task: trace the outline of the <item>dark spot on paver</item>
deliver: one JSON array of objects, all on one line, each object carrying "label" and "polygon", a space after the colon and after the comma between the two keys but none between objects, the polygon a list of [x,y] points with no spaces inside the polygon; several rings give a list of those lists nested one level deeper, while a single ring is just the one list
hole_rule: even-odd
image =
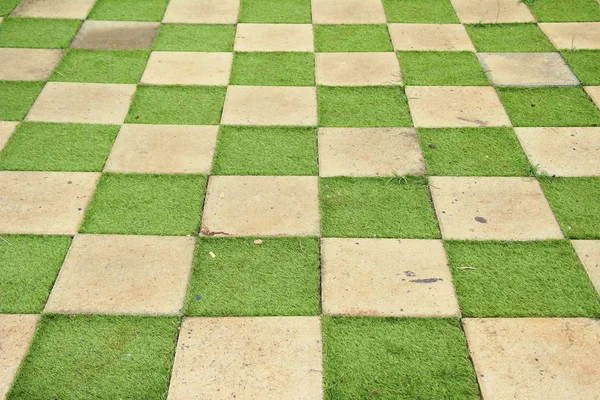
[{"label": "dark spot on paver", "polygon": [[487,223],[487,220],[485,218],[481,217],[477,216],[479,217],[475,217],[475,221],[479,222],[480,223]]},{"label": "dark spot on paver", "polygon": [[423,279],[420,279],[410,280],[410,282],[415,283],[420,283],[425,284],[434,283],[443,280],[440,278],[427,278]]},{"label": "dark spot on paver", "polygon": [[405,276],[412,277],[416,276],[416,273],[412,271],[408,270],[403,272],[407,275]]},{"label": "dark spot on paver", "polygon": [[201,232],[202,235],[207,236],[224,235],[229,236],[230,234],[226,232],[220,231],[211,231],[204,227],[202,227],[200,232]]}]

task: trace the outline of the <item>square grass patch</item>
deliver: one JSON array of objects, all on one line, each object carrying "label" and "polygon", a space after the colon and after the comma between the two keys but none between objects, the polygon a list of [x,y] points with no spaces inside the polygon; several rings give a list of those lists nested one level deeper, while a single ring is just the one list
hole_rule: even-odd
[{"label": "square grass patch", "polygon": [[480,242],[446,241],[445,243],[454,284],[463,316],[470,317],[598,317],[600,313],[600,302],[588,277],[570,243],[566,240],[560,241],[519,242],[500,242],[490,241]]},{"label": "square grass patch", "polygon": [[432,318],[333,317],[323,317],[324,363],[324,376],[325,398],[330,400],[351,399],[480,399],[474,370],[469,357],[465,339],[458,319]]},{"label": "square grass patch", "polygon": [[514,24],[485,24],[465,25],[467,31],[470,36],[475,48],[479,52],[551,52],[556,50],[552,44],[535,23],[516,23]]},{"label": "square grass patch", "polygon": [[533,14],[536,18],[538,22],[569,22],[600,21],[600,4],[595,0],[524,0]]},{"label": "square grass patch", "polygon": [[513,125],[519,127],[562,127],[585,126],[600,126],[600,114],[597,108],[581,87],[553,87],[551,88],[496,88]]},{"label": "square grass patch", "polygon": [[0,0],[0,17],[2,17],[6,16],[12,12],[12,11],[18,4],[21,0]]},{"label": "square grass patch", "polygon": [[383,2],[388,22],[399,23],[460,23],[453,7],[449,0],[383,0]]},{"label": "square grass patch", "polygon": [[20,121],[25,117],[37,97],[45,82],[5,81],[0,81],[0,120],[9,121]]},{"label": "square grass patch", "polygon": [[422,128],[418,130],[421,146],[426,163],[428,174],[446,176],[520,176],[527,175],[529,168],[529,163],[512,129],[504,127],[491,128],[458,128],[428,129]]},{"label": "square grass patch", "polygon": [[543,179],[540,182],[545,194],[565,236],[572,239],[600,239],[600,177],[585,177],[565,178],[561,178]]},{"label": "square grass patch", "polygon": [[398,57],[400,62],[404,84],[408,86],[483,86],[490,84],[480,63],[476,56],[473,52],[430,52],[413,51],[409,52],[398,52]]},{"label": "square grass patch", "polygon": [[314,53],[292,52],[235,52],[234,56],[230,80],[230,84],[234,85],[277,86],[314,86],[315,82],[315,64]]},{"label": "square grass patch", "polygon": [[241,8],[239,18],[239,22],[244,23],[311,23],[312,19],[311,14],[311,5],[310,0],[241,0]]},{"label": "square grass patch", "polygon": [[0,235],[0,281],[0,313],[33,314],[41,313],[51,289],[71,243],[71,237],[65,236],[4,235]]},{"label": "square grass patch", "polygon": [[345,24],[343,25],[313,25],[315,40],[315,46],[316,52],[378,52],[393,51],[391,39],[386,24]]},{"label": "square grass patch", "polygon": [[169,0],[97,0],[87,19],[98,20],[123,21],[161,21]]},{"label": "square grass patch", "polygon": [[306,175],[318,175],[317,154],[317,142],[316,129],[308,127],[253,127],[221,126],[218,138],[213,164],[212,173],[218,175],[291,175],[295,176]]},{"label": "square grass patch", "polygon": [[30,18],[6,18],[0,25],[0,47],[27,48],[67,48],[77,32],[81,24],[81,21],[72,19],[52,19]]},{"label": "square grass patch", "polygon": [[235,25],[213,25],[191,24],[161,24],[157,32],[153,45],[153,50],[169,51],[228,52],[233,51],[233,46],[236,30]]},{"label": "square grass patch", "polygon": [[187,235],[196,233],[200,224],[201,212],[206,184],[206,177],[201,175],[157,175],[135,174],[102,174],[93,197],[87,209],[80,231],[87,233],[102,233],[150,235]]},{"label": "square grass patch", "polygon": [[439,238],[440,234],[425,178],[410,177],[400,178],[362,178],[334,177],[320,179],[320,204],[322,233],[324,237],[401,238]]},{"label": "square grass patch", "polygon": [[600,50],[574,50],[572,51],[563,51],[561,54],[582,84],[583,85],[600,85]]},{"label": "square grass patch", "polygon": [[28,354],[22,364],[8,397],[13,400],[22,399],[163,399],[168,387],[179,323],[177,317],[147,317],[80,315],[75,316],[46,314],[42,316]]},{"label": "square grass patch", "polygon": [[126,121],[128,123],[153,124],[213,125],[219,124],[226,91],[226,87],[216,86],[176,86],[138,85]]},{"label": "square grass patch", "polygon": [[[218,316],[306,315],[317,315],[320,311],[320,299],[319,242],[318,238],[307,238],[279,237],[281,238],[264,238],[262,244],[255,244],[253,238],[200,238],[197,243],[192,276],[189,284],[185,307],[185,315]],[[213,259],[211,252],[215,255]]]},{"label": "square grass patch", "polygon": [[412,126],[412,121],[409,110],[406,96],[402,88],[390,86],[366,87],[326,87],[322,86],[317,89],[318,104],[319,126],[330,127],[375,127]]}]

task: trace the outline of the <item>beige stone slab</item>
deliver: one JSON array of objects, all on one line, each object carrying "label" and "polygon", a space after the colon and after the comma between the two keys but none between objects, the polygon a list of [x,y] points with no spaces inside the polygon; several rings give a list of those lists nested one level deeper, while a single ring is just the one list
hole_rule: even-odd
[{"label": "beige stone slab", "polygon": [[332,315],[356,315],[437,317],[459,315],[460,311],[456,297],[442,242],[437,240],[323,238],[321,247],[322,265],[322,288],[323,312]]},{"label": "beige stone slab", "polygon": [[504,177],[430,177],[431,192],[443,239],[504,240],[540,240],[564,237],[538,182],[532,178]]},{"label": "beige stone slab", "polygon": [[123,125],[113,146],[104,170],[112,172],[148,173],[198,173],[209,174],[211,169],[218,131],[218,126],[153,125],[134,124],[130,125]]},{"label": "beige stone slab", "polygon": [[385,176],[413,174],[422,174],[426,171],[418,138],[415,129],[411,128],[320,128],[318,132],[319,156],[319,164],[320,176]]},{"label": "beige stone slab", "polygon": [[109,84],[87,83],[53,82],[48,82],[45,86],[27,115],[26,120],[31,121],[60,122],[110,124],[122,124],[126,116],[136,85],[130,84]]},{"label": "beige stone slab", "polygon": [[141,83],[150,84],[175,85],[227,85],[229,81],[229,77],[233,58],[233,52],[152,52],[150,56],[145,70],[141,79]]},{"label": "beige stone slab", "polygon": [[534,17],[522,0],[450,0],[461,22],[469,24],[482,23],[513,23],[536,22]]},{"label": "beige stone slab", "polygon": [[99,314],[179,314],[182,308],[191,268],[195,241],[194,237],[116,235],[76,235],[45,307],[46,312]]},{"label": "beige stone slab", "polygon": [[149,49],[153,42],[159,23],[155,22],[115,21],[104,21],[86,20],[70,45],[74,48],[93,49],[114,49],[118,50],[137,49]]},{"label": "beige stone slab", "polygon": [[486,86],[463,86],[459,87],[443,86],[412,86],[406,88],[406,92],[412,117],[416,127],[474,127],[497,126],[511,126],[510,120],[494,88]]},{"label": "beige stone slab", "polygon": [[374,52],[370,53],[317,53],[315,61],[316,73],[316,81],[318,85],[341,86],[367,86],[390,85],[400,85],[402,82],[399,64],[395,53],[391,52]]},{"label": "beige stone slab", "polygon": [[5,145],[8,141],[12,134],[15,130],[18,124],[18,122],[6,121],[0,121],[0,151],[3,149]]},{"label": "beige stone slab", "polygon": [[572,243],[575,249],[597,292],[600,294],[600,240],[574,240]]},{"label": "beige stone slab", "polygon": [[312,126],[317,124],[317,108],[316,87],[258,86],[228,86],[221,122],[227,125],[277,125]]},{"label": "beige stone slab", "polygon": [[85,20],[97,0],[22,0],[18,6],[12,11],[11,16],[16,17],[54,18],[78,19]]},{"label": "beige stone slab", "polygon": [[277,51],[288,52],[292,51],[305,52],[310,52],[314,51],[314,42],[312,25],[308,24],[238,24],[234,46],[234,51],[254,51],[273,52]]},{"label": "beige stone slab", "polygon": [[600,357],[600,320],[581,318],[531,318],[493,319],[464,319],[463,324],[471,354],[484,400],[536,399],[571,400],[598,400],[600,392],[600,369],[597,364]]},{"label": "beige stone slab", "polygon": [[31,234],[74,234],[78,231],[85,209],[94,190],[100,174],[96,173],[72,172],[18,172],[0,171],[0,233]]},{"label": "beige stone slab", "polygon": [[187,23],[210,24],[233,24],[237,23],[240,5],[240,0],[171,0],[167,8],[162,23]]},{"label": "beige stone slab", "polygon": [[563,59],[559,53],[479,53],[478,56],[480,61],[492,83],[497,86],[558,86],[579,85],[579,81]]},{"label": "beige stone slab", "polygon": [[10,388],[20,365],[26,354],[31,340],[34,334],[37,323],[39,319],[39,315],[12,314],[0,314],[0,398],[4,399]]},{"label": "beige stone slab", "polygon": [[62,56],[63,50],[45,49],[0,48],[0,80],[34,81],[47,80],[53,70]]},{"label": "beige stone slab", "polygon": [[322,343],[319,317],[250,317],[230,318],[185,318],[181,326],[168,397],[169,400],[220,399],[269,399],[292,400],[319,400],[323,398],[322,379]]},{"label": "beige stone slab", "polygon": [[210,176],[203,214],[201,235],[236,236],[313,235],[319,235],[320,227],[318,196],[318,177],[258,176]]},{"label": "beige stone slab", "polygon": [[560,50],[566,49],[570,50],[593,49],[600,49],[600,22],[575,22],[571,23],[540,23],[539,26],[554,45]]},{"label": "beige stone slab", "polygon": [[600,109],[600,86],[586,86],[584,88],[587,93],[592,99],[598,108]]},{"label": "beige stone slab", "polygon": [[600,175],[600,128],[594,127],[550,128],[543,128],[515,128],[518,138],[528,157],[531,164],[536,166],[541,171],[550,175],[563,176],[591,176]]},{"label": "beige stone slab", "polygon": [[314,24],[363,24],[386,23],[386,18],[384,9],[381,0],[312,0],[312,20]]},{"label": "beige stone slab", "polygon": [[414,51],[475,51],[474,47],[463,25],[459,24],[389,24],[389,30],[395,50]]}]

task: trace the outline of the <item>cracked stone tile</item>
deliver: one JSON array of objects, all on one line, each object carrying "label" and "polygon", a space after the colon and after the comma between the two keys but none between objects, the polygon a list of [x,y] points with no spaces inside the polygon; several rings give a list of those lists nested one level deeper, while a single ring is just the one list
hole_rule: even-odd
[{"label": "cracked stone tile", "polygon": [[306,52],[310,52],[314,51],[314,46],[313,29],[311,24],[242,24],[237,24],[237,29],[234,47],[234,51],[258,51],[271,52],[278,51],[287,52],[291,51]]},{"label": "cracked stone tile", "polygon": [[450,0],[461,22],[466,24],[485,23],[514,23],[535,22],[535,18],[522,0]]},{"label": "cracked stone tile", "polygon": [[566,23],[539,23],[539,27],[555,46],[555,47],[561,50],[600,49],[600,22],[580,22]]},{"label": "cracked stone tile", "polygon": [[86,20],[70,45],[72,48],[93,49],[132,50],[133,49],[149,49],[153,42],[157,30],[160,24],[156,22],[113,21],[102,21]]},{"label": "cracked stone tile", "polygon": [[461,24],[395,24],[393,23],[389,25],[389,30],[395,50],[408,51],[416,50],[419,51],[475,51],[474,47],[463,25]]},{"label": "cracked stone tile", "polygon": [[574,240],[572,243],[577,253],[597,292],[600,294],[600,240]]},{"label": "cracked stone tile", "polygon": [[0,80],[35,81],[47,80],[61,58],[63,53],[63,50],[45,49],[2,48],[0,48]]},{"label": "cracked stone tile", "polygon": [[2,314],[0,317],[0,398],[5,398],[17,373],[19,367],[27,352],[30,342],[33,337],[37,323],[39,319],[39,315],[12,314]]},{"label": "cracked stone tile", "polygon": [[233,24],[237,23],[240,5],[240,0],[171,0],[168,5],[162,23],[185,23],[208,24]]},{"label": "cracked stone tile", "polygon": [[229,81],[229,77],[233,58],[233,52],[164,52],[156,51],[151,53],[145,70],[141,79],[141,83],[148,84],[173,85],[227,85]]},{"label": "cracked stone tile", "polygon": [[391,85],[400,85],[402,82],[400,68],[396,54],[392,52],[371,52],[369,53],[318,53],[315,55],[316,81],[318,85],[341,86],[368,86]]},{"label": "cracked stone tile", "polygon": [[347,0],[343,1],[335,0],[312,0],[312,19],[314,24],[367,24],[386,23],[386,17],[382,2],[379,0]]},{"label": "cracked stone tile", "polygon": [[0,121],[0,151],[1,151],[8,141],[10,137],[14,132],[18,124],[18,122],[6,121]]},{"label": "cracked stone tile", "polygon": [[14,17],[54,18],[78,19],[85,20],[97,0],[23,0],[13,11],[10,16]]}]

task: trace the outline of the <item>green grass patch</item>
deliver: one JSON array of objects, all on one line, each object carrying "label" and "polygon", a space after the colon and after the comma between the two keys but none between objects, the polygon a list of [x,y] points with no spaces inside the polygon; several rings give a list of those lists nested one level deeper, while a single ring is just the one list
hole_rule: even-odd
[{"label": "green grass patch", "polygon": [[157,32],[152,48],[153,50],[172,51],[222,52],[232,52],[236,29],[234,25],[181,24],[161,24]]},{"label": "green grass patch", "polygon": [[566,51],[560,52],[569,66],[583,85],[600,85],[600,50],[574,50],[570,51]]},{"label": "green grass patch", "polygon": [[20,121],[25,117],[37,97],[45,82],[15,81],[0,81],[0,120],[9,121]]},{"label": "green grass patch", "polygon": [[467,31],[475,47],[478,52],[551,52],[556,50],[552,44],[536,24],[530,23],[515,23],[513,24],[485,24],[465,25]]},{"label": "green grass patch", "polygon": [[388,22],[409,23],[459,23],[459,20],[453,7],[449,0],[383,0],[383,3]]},{"label": "green grass patch", "polygon": [[3,17],[9,15],[12,11],[18,4],[21,0],[0,0],[0,17]]},{"label": "green grass patch", "polygon": [[490,241],[480,242],[446,241],[445,245],[461,310],[465,317],[600,317],[600,303],[592,285],[575,252],[568,241],[553,240],[532,242],[500,242]]},{"label": "green grass patch", "polygon": [[221,126],[218,138],[213,164],[212,173],[216,175],[291,175],[295,176],[306,175],[318,175],[316,129],[308,127],[253,127]]},{"label": "green grass patch", "polygon": [[28,354],[24,361],[7,398],[13,400],[26,399],[163,399],[168,387],[179,321],[177,317],[147,317],[80,315],[42,315]]},{"label": "green grass patch", "polygon": [[393,51],[391,39],[386,24],[347,24],[345,25],[313,25],[315,40],[315,46],[316,52],[378,52]]},{"label": "green grass patch", "polygon": [[276,1],[268,0],[242,0],[239,18],[239,22],[244,23],[311,23],[312,19],[311,14],[311,4],[310,0],[280,0]]},{"label": "green grass patch", "polygon": [[324,376],[325,398],[329,400],[354,399],[480,399],[474,370],[469,357],[464,336],[458,319],[426,318],[335,317],[323,317],[324,363]]},{"label": "green grass patch", "polygon": [[99,50],[77,49],[68,49],[50,78],[50,81],[77,82],[110,83],[138,83],[145,68],[150,51],[142,50]]},{"label": "green grass patch", "polygon": [[533,14],[536,18],[538,22],[565,22],[574,21],[578,22],[591,21],[600,21],[600,6],[596,0],[524,0]]},{"label": "green grass patch", "polygon": [[87,233],[104,233],[150,235],[184,235],[196,233],[200,224],[201,210],[206,184],[206,177],[201,175],[156,175],[134,174],[102,174],[93,197],[88,207],[80,231]]},{"label": "green grass patch", "polygon": [[234,56],[230,80],[231,85],[283,86],[314,86],[315,82],[315,66],[314,53],[292,52],[235,52]]},{"label": "green grass patch", "polygon": [[12,18],[9,17],[3,20],[0,26],[0,47],[33,48],[67,48],[77,32],[81,24],[81,21],[72,19]]},{"label": "green grass patch", "polygon": [[490,84],[480,63],[476,56],[473,52],[445,52],[423,51],[412,51],[408,52],[397,52],[401,66],[403,83],[408,86],[484,86]]},{"label": "green grass patch", "polygon": [[87,19],[96,20],[127,21],[161,21],[169,0],[97,0]]}]

